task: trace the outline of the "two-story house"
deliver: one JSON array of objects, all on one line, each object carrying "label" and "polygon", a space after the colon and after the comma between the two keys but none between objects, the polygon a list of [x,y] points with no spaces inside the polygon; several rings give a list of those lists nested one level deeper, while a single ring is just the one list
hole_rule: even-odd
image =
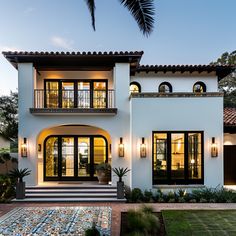
[{"label": "two-story house", "polygon": [[[223,185],[223,94],[218,92],[218,81],[232,71],[231,66],[197,65],[141,66],[140,61],[144,52],[15,52],[3,52],[4,56],[18,71],[19,111],[19,167],[32,169],[32,174],[25,179],[28,186],[56,183],[64,181],[96,181],[95,166],[102,162],[109,162],[114,167],[127,167],[131,170],[125,178],[125,183],[132,188],[138,187],[144,190],[159,187],[187,185],[192,186],[210,186],[214,187]],[[112,176],[112,185],[116,184],[116,177]]]}]

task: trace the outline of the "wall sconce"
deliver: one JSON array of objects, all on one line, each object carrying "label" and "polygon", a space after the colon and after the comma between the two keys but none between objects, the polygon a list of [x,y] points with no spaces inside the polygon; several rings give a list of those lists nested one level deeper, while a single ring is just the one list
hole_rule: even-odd
[{"label": "wall sconce", "polygon": [[212,137],[211,150],[211,157],[217,157],[218,155],[218,147],[216,143],[215,142],[215,137]]},{"label": "wall sconce", "polygon": [[38,152],[41,152],[42,148],[41,144],[38,144]]},{"label": "wall sconce", "polygon": [[145,158],[147,154],[146,152],[146,148],[145,139],[146,138],[142,137],[142,143],[140,145],[140,156],[141,158]]},{"label": "wall sconce", "polygon": [[124,148],[123,139],[124,138],[120,137],[119,150],[118,149],[119,155],[119,157],[124,157]]},{"label": "wall sconce", "polygon": [[27,150],[28,152],[27,147],[27,138],[25,138],[24,137],[23,142],[21,145],[21,156],[23,157],[27,157]]}]

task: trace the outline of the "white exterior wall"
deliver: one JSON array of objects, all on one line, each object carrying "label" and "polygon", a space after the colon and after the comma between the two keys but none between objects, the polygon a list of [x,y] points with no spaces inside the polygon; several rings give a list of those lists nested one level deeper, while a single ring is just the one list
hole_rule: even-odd
[{"label": "white exterior wall", "polygon": [[[52,116],[48,115],[42,116],[35,116],[29,113],[29,108],[33,108],[33,93],[35,73],[32,64],[28,63],[23,64],[19,64],[18,71],[19,69],[19,143],[21,143],[25,136],[28,140],[29,153],[27,158],[20,158],[20,168],[28,168],[32,170],[31,175],[25,178],[27,185],[37,185],[38,181],[37,175],[38,177],[37,169],[38,165],[37,142],[38,136],[44,129],[64,125],[75,124],[95,126],[108,132],[112,141],[112,165],[118,167],[126,167],[130,168],[130,152],[129,148],[130,144],[130,124],[129,101],[129,76],[130,72],[128,63],[117,63],[113,70],[113,76],[116,101],[116,106],[118,109],[118,114],[113,116],[99,115],[62,115]],[[120,137],[123,137],[125,148],[125,158],[118,158],[118,145]],[[130,178],[129,175],[124,179],[126,184],[130,185]],[[113,178],[113,185],[116,181],[116,178]],[[19,145],[19,153],[20,151],[20,144]]]},{"label": "white exterior wall", "polygon": [[[144,189],[152,189],[152,131],[204,131],[204,185],[211,186],[223,185],[223,97],[190,97],[137,98],[133,98],[129,101],[129,85],[131,81],[136,81],[140,83],[142,88],[142,92],[156,92],[160,83],[166,81],[171,83],[173,88],[173,92],[192,92],[193,84],[198,81],[204,82],[207,87],[207,92],[217,92],[217,77],[213,74],[194,73],[190,74],[177,74],[168,73],[164,74],[158,73],[142,73],[130,78],[130,67],[128,63],[116,63],[112,71],[94,71],[90,72],[62,71],[40,71],[41,75],[37,75],[31,63],[18,63],[19,79],[19,158],[19,168],[28,168],[32,171],[31,175],[25,178],[27,185],[38,185],[38,176],[42,176],[42,173],[38,173],[38,167],[42,161],[42,156],[38,155],[37,148],[38,141],[42,144],[40,137],[41,133],[47,129],[64,125],[87,125],[97,127],[104,130],[109,134],[112,146],[111,150],[112,162],[112,167],[128,167],[132,170],[125,178],[125,183],[133,188],[138,187]],[[33,107],[33,88],[43,89],[43,78],[52,79],[108,79],[109,89],[115,89],[115,102],[118,112],[115,116],[97,115],[41,115],[42,116],[32,115],[28,109]],[[219,154],[218,158],[210,158],[210,145],[211,137],[216,137],[216,141],[219,146]],[[25,136],[28,140],[28,158],[20,158],[20,145]],[[145,137],[147,144],[147,158],[140,158],[139,145],[141,141],[141,137]],[[125,158],[118,157],[118,146],[120,137],[123,137],[123,142],[125,146]],[[114,185],[117,180],[113,175],[112,180]]]},{"label": "white exterior wall", "polygon": [[224,145],[236,145],[236,134],[225,133],[224,136]]},{"label": "white exterior wall", "polygon": [[[223,97],[204,97],[176,98],[166,97],[164,98],[131,98],[131,106],[132,120],[131,124],[132,134],[132,188],[137,187],[143,189],[143,190],[152,188],[152,131],[204,131],[204,185],[210,187],[215,187],[219,185],[223,185]],[[210,151],[211,137],[216,137],[216,141],[219,146],[219,156],[216,158],[211,158]],[[145,137],[147,144],[147,158],[140,158],[139,145],[141,141],[141,137]]]},{"label": "white exterior wall", "polygon": [[147,72],[143,72],[141,73],[137,73],[135,76],[131,77],[131,82],[135,81],[141,84],[141,92],[158,92],[159,85],[163,82],[168,82],[172,85],[173,91],[174,92],[192,92],[193,90],[193,86],[196,82],[201,81],[205,83],[206,84],[207,92],[217,92],[218,90],[218,82],[217,77],[214,72],[209,74],[207,73],[201,73],[199,74],[198,72],[192,73],[186,73],[182,74],[177,72],[175,74],[171,73],[156,73],[152,72],[146,73]]}]

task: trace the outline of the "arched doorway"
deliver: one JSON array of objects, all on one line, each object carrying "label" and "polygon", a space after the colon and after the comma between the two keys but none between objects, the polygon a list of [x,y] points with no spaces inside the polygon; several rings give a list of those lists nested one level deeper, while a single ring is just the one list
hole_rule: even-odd
[{"label": "arched doorway", "polygon": [[[96,175],[96,166],[101,163],[108,162],[108,158],[110,155],[110,150],[108,150],[109,144],[110,142],[107,138],[103,133],[99,134],[98,129],[94,127],[88,126],[74,126],[75,131],[69,134],[66,131],[65,134],[61,132],[54,132],[44,138],[43,143],[43,181],[76,181],[80,180],[84,181],[88,180],[89,181],[97,180]],[[91,132],[93,128],[97,132]],[[86,131],[87,128],[88,133],[79,131]]]}]

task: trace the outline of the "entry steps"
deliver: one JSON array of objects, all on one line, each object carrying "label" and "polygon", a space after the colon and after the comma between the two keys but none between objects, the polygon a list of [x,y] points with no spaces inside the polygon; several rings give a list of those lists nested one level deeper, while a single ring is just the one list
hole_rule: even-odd
[{"label": "entry steps", "polygon": [[18,202],[125,202],[125,199],[117,199],[117,191],[116,187],[107,185],[98,185],[84,186],[42,186],[26,187],[26,195],[25,199],[14,199],[11,201]]}]

